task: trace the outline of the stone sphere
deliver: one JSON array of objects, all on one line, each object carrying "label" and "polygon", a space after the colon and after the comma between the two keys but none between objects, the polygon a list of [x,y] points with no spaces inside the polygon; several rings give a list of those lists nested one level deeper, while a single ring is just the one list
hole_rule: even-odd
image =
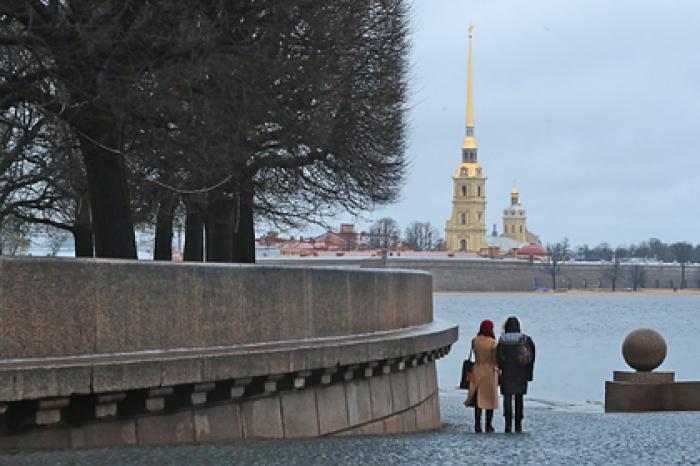
[{"label": "stone sphere", "polygon": [[629,366],[638,371],[651,371],[660,366],[666,357],[667,351],[666,343],[662,335],[653,329],[641,328],[633,331],[626,336],[622,346],[622,353],[625,360]]}]

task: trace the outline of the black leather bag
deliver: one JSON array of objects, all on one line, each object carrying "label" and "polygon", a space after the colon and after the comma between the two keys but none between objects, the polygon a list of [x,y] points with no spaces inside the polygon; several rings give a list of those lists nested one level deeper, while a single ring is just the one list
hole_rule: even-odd
[{"label": "black leather bag", "polygon": [[474,364],[475,363],[471,361],[472,357],[472,350],[470,349],[469,357],[463,363],[461,377],[459,387],[461,389],[469,389],[469,381],[473,368]]}]

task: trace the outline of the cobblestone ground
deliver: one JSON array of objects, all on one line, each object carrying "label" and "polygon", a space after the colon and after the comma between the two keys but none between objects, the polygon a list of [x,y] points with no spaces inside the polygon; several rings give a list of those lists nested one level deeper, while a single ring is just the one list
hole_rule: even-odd
[{"label": "cobblestone ground", "polygon": [[344,438],[328,438],[304,441],[272,441],[230,445],[187,446],[163,448],[125,448],[75,451],[25,452],[0,457],[0,464],[137,464],[142,465],[183,464],[278,464],[283,465],[400,464],[441,465],[486,464],[700,464],[700,413],[671,413],[618,415],[555,409],[540,404],[527,406],[523,434],[504,434],[501,413],[497,413],[495,426],[498,432],[493,434],[472,434],[473,411],[462,407],[462,396],[443,394],[441,399],[444,429],[437,432],[380,437]]}]

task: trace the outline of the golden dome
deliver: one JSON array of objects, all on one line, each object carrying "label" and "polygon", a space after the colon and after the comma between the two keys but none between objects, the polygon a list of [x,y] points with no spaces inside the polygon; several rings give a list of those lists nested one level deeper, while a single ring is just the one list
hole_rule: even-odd
[{"label": "golden dome", "polygon": [[456,178],[473,177],[484,177],[483,172],[480,163],[476,162],[466,162],[458,165],[455,176]]},{"label": "golden dome", "polygon": [[477,149],[477,145],[476,138],[473,136],[465,136],[463,144],[462,149]]},{"label": "golden dome", "polygon": [[511,196],[519,196],[519,192],[517,188],[514,185],[513,189],[512,187]]}]

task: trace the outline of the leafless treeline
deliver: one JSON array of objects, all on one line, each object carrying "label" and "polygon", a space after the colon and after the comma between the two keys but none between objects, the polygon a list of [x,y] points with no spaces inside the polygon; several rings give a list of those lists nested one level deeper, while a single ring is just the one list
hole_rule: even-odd
[{"label": "leafless treeline", "polygon": [[550,275],[553,289],[557,288],[557,277],[561,269],[561,264],[571,260],[584,261],[599,261],[608,263],[605,278],[609,279],[613,293],[617,282],[622,276],[623,269],[622,264],[626,265],[634,291],[644,286],[645,276],[642,264],[648,261],[655,262],[672,262],[680,264],[681,268],[680,289],[687,288],[686,271],[687,263],[700,263],[700,244],[696,245],[683,241],[668,244],[656,238],[626,247],[619,247],[612,249],[608,243],[602,243],[594,248],[584,245],[572,250],[567,238],[560,242],[547,244],[548,258],[541,263],[544,271]]},{"label": "leafless treeline", "polygon": [[395,200],[405,173],[405,116],[407,89],[408,12],[404,0],[339,0],[325,3],[311,0],[168,1],[120,0],[4,0],[0,10],[0,226],[7,221],[49,225],[75,234],[77,255],[135,258],[134,224],[156,223],[156,259],[169,259],[173,220],[181,217],[186,225],[185,256],[187,260],[254,261],[254,220],[296,226],[319,221],[339,209],[356,212]]}]

